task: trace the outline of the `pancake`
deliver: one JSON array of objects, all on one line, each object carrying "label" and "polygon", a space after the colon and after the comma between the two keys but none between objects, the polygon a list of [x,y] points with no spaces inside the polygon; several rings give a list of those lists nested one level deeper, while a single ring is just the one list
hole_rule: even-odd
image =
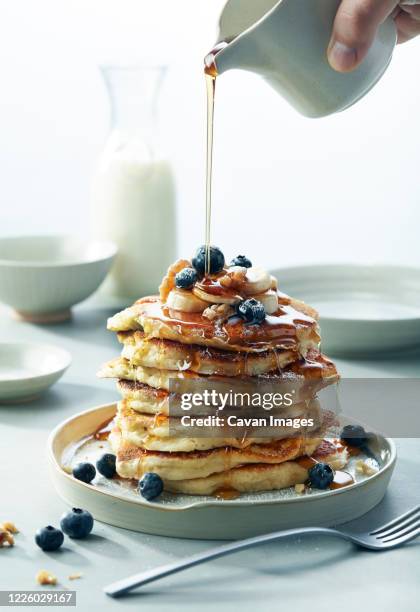
[{"label": "pancake", "polygon": [[226,447],[202,451],[182,452],[171,452],[151,451],[139,448],[129,443],[122,438],[120,430],[116,426],[111,432],[109,439],[112,448],[117,457],[116,466],[118,474],[123,478],[140,479],[145,472],[154,472],[158,474],[165,480],[186,480],[196,478],[204,478],[214,473],[225,472],[241,465],[260,463],[277,464],[296,459],[301,456],[313,454],[323,440],[323,432],[318,438],[314,437],[308,438],[301,437],[288,438],[265,444],[254,444],[242,449]]},{"label": "pancake", "polygon": [[205,375],[238,376],[256,376],[284,367],[298,358],[295,350],[278,350],[262,351],[257,353],[235,352],[165,340],[154,338],[146,339],[144,332],[137,331],[133,332],[118,332],[118,340],[124,345],[121,355],[135,365],[178,371],[188,370]]},{"label": "pancake", "polygon": [[[164,484],[165,490],[175,493],[180,493],[194,495],[210,495],[229,492],[248,493],[284,489],[299,484],[305,483],[308,479],[308,469],[303,461],[296,460],[274,465],[261,464],[240,466],[226,472],[214,474],[207,477],[187,480],[166,480]],[[313,457],[327,463],[335,470],[343,469],[348,461],[348,452],[342,447],[338,447],[329,442],[325,453],[318,457],[316,452]]]},{"label": "pancake", "polygon": [[161,389],[156,389],[146,384],[134,381],[123,379],[117,381],[117,388],[125,401],[128,408],[142,413],[155,415],[158,414],[169,415],[169,401],[170,395],[168,391]]},{"label": "pancake", "polygon": [[296,401],[309,398],[322,388],[337,381],[338,375],[336,368],[332,361],[317,352],[313,351],[308,354],[307,359],[301,359],[290,364],[282,370],[278,370],[252,377],[243,377],[201,376],[189,370],[179,371],[132,365],[129,360],[122,358],[112,360],[104,365],[97,375],[102,378],[114,378],[141,383],[160,390],[171,391],[176,391],[176,381],[187,383],[193,381],[198,382],[195,391],[199,392],[199,385],[224,392],[228,389],[232,389],[236,393],[253,391],[261,393],[278,392],[281,384],[283,392],[287,388],[296,390]]},{"label": "pancake", "polygon": [[284,294],[278,294],[279,311],[271,315],[267,315],[264,321],[258,324],[250,324],[237,317],[231,317],[226,321],[216,319],[212,321],[206,318],[200,313],[188,313],[172,310],[163,304],[157,296],[146,297],[139,300],[131,307],[115,315],[108,320],[108,329],[115,332],[140,330],[144,332],[146,338],[157,338],[180,342],[188,345],[193,344],[218,348],[231,351],[254,352],[266,351],[273,348],[297,351],[300,355],[305,356],[309,350],[318,348],[320,342],[319,329],[314,310]]},{"label": "pancake", "polygon": [[[190,431],[182,424],[180,418],[161,415],[142,414],[131,409],[125,400],[118,403],[118,410],[115,422],[121,433],[123,441],[140,448],[165,452],[189,452],[197,450],[206,450],[224,447],[245,448],[254,444],[266,444],[282,438],[297,435],[303,431],[289,426],[275,428],[245,428],[227,427],[224,434],[223,428],[208,427],[206,431],[201,428]],[[304,428],[305,435],[310,436],[311,432],[319,429],[322,417],[319,402],[313,401],[310,406],[299,404],[289,408],[283,418],[310,418],[314,421],[312,425]]]}]

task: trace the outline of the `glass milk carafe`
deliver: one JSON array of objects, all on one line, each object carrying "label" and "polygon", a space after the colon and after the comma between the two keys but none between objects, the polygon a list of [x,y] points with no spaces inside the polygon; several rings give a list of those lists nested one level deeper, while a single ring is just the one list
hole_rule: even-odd
[{"label": "glass milk carafe", "polygon": [[133,300],[148,294],[155,294],[167,267],[174,259],[176,252],[175,189],[173,173],[169,162],[158,149],[157,136],[157,102],[160,86],[165,75],[165,68],[137,66],[105,66],[101,68],[111,103],[111,130],[97,165],[92,184],[91,201],[91,222],[93,235],[98,238],[111,240],[118,246],[119,252],[111,273],[102,288],[102,293],[126,301]]}]

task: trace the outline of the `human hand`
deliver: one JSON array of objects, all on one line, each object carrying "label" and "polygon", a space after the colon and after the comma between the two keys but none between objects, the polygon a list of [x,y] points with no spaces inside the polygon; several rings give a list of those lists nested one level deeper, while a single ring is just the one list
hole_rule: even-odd
[{"label": "human hand", "polygon": [[334,24],[333,31],[327,54],[330,65],[336,70],[342,72],[348,72],[356,68],[365,58],[374,39],[379,26],[388,16],[393,15],[398,31],[398,42],[403,43],[420,34],[420,0],[375,0],[342,0]]}]

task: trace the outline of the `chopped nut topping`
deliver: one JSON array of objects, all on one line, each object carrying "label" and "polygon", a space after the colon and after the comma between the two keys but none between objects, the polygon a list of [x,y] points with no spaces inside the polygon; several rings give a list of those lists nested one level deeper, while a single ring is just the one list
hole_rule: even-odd
[{"label": "chopped nut topping", "polygon": [[10,547],[14,546],[14,539],[12,534],[7,530],[0,527],[0,548],[5,547]]},{"label": "chopped nut topping", "polygon": [[294,488],[296,493],[299,494],[303,494],[305,490],[305,484],[296,484]]},{"label": "chopped nut topping", "polygon": [[219,282],[223,287],[228,288],[235,288],[239,289],[245,282],[247,272],[247,268],[239,266],[233,266],[225,271],[225,275],[220,278]]},{"label": "chopped nut topping", "polygon": [[162,303],[165,303],[169,294],[175,287],[175,278],[176,274],[182,270],[187,267],[191,267],[191,262],[187,260],[183,259],[179,259],[173,264],[169,267],[167,273],[163,279],[161,284],[159,288],[159,292]]},{"label": "chopped nut topping", "polygon": [[69,581],[70,580],[74,580],[79,579],[82,577],[82,573],[75,573],[68,576]]},{"label": "chopped nut topping", "polygon": [[230,305],[226,304],[222,304],[218,305],[216,304],[211,306],[210,306],[204,310],[202,316],[212,321],[218,320],[220,321],[227,320],[230,316],[234,314],[234,309]]},{"label": "chopped nut topping", "polygon": [[370,459],[364,460],[361,459],[356,462],[356,471],[361,474],[368,476],[370,476],[377,473],[379,470],[378,465],[377,467],[376,461]]},{"label": "chopped nut topping", "polygon": [[57,583],[57,578],[51,573],[46,570],[40,570],[36,576],[36,580],[38,584],[43,585],[56,585]]}]

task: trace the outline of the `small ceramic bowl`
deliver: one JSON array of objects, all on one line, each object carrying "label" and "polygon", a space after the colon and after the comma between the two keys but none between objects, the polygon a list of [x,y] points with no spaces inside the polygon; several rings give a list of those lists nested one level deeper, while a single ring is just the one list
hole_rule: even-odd
[{"label": "small ceramic bowl", "polygon": [[56,382],[63,374],[71,363],[71,355],[63,349],[47,345],[26,343],[0,343],[0,402],[4,403],[17,402],[22,402],[37,398],[43,392]]},{"label": "small ceramic bowl", "polygon": [[104,241],[91,241],[69,236],[38,236],[34,237],[13,237],[0,239],[0,301],[12,307],[19,318],[36,323],[51,323],[69,319],[71,312],[69,308],[90,296],[100,285],[109,271],[116,254],[116,248],[114,244]]}]

